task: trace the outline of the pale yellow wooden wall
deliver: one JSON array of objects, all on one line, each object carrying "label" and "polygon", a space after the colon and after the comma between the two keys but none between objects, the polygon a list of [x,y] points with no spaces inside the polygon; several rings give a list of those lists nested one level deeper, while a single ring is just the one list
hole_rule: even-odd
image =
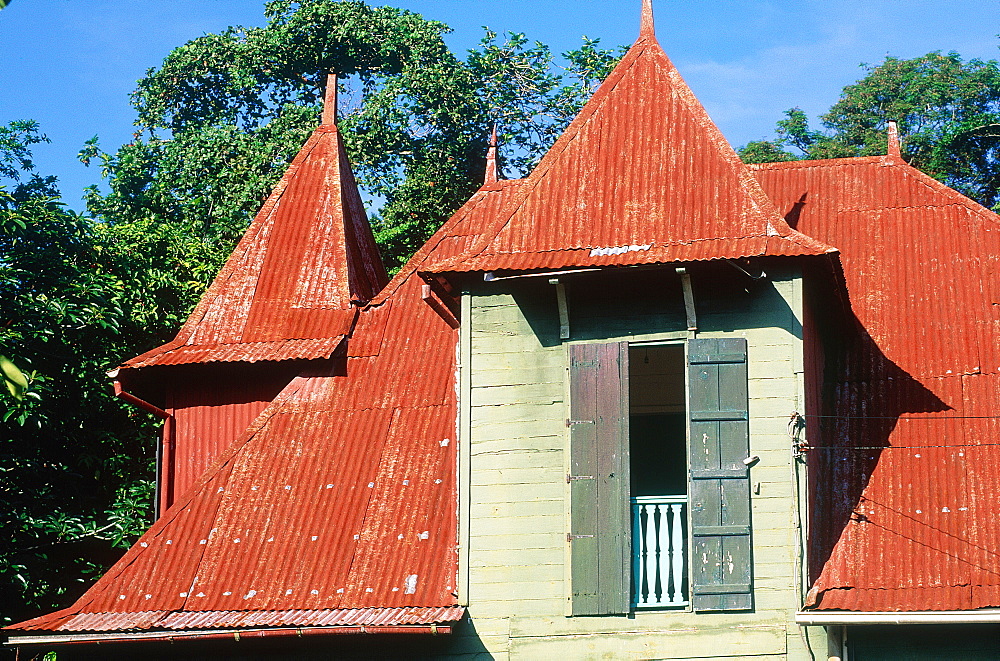
[{"label": "pale yellow wooden wall", "polygon": [[[751,452],[762,459],[751,469],[755,612],[743,613],[696,613],[680,611],[639,611],[631,617],[568,617],[568,518],[566,396],[567,342],[687,339],[681,301],[653,311],[577,307],[571,310],[571,340],[559,342],[554,294],[535,284],[520,291],[517,284],[487,286],[464,297],[460,389],[461,592],[475,629],[455,634],[453,652],[483,658],[511,659],[810,658],[793,618],[800,601],[795,588],[797,537],[792,460],[786,426],[790,412],[803,407],[801,320],[801,277],[788,269],[730,300],[727,292],[716,292],[699,317],[702,337],[733,335],[748,339]],[[826,643],[818,629],[810,641],[817,658],[825,658]]]}]

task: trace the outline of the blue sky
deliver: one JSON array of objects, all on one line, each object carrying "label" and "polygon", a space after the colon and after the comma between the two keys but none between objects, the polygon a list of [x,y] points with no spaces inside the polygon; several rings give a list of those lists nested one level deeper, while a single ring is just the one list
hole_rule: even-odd
[{"label": "blue sky", "polygon": [[[864,75],[858,64],[880,62],[887,54],[908,59],[934,50],[957,51],[965,58],[993,59],[999,57],[1000,3],[996,0],[717,0],[654,0],[658,39],[728,139],[736,146],[771,135],[774,123],[788,107],[799,106],[814,118],[834,103],[843,87]],[[108,151],[129,139],[133,114],[127,96],[147,68],[156,66],[172,48],[198,36],[234,25],[260,25],[263,21],[261,0],[14,0],[0,15],[0,121],[35,118],[53,141],[36,149],[36,162],[41,173],[58,175],[67,204],[79,210],[82,187],[99,181],[97,168],[84,168],[74,157],[84,141],[97,134]],[[631,43],[637,35],[640,0],[400,0],[388,3],[446,23],[455,30],[446,40],[460,54],[480,41],[484,24],[497,31],[518,31],[562,51],[578,46],[582,35],[600,39],[605,46]]]}]

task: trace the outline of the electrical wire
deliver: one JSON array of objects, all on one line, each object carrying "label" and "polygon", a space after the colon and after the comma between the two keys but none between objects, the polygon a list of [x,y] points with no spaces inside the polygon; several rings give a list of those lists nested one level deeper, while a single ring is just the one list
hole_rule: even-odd
[{"label": "electrical wire", "polygon": [[966,448],[995,447],[1000,446],[1000,443],[981,443],[979,444],[940,444],[936,445],[902,446],[895,445],[879,446],[805,446],[805,451],[820,450],[866,450],[909,449],[914,450],[940,448]]},{"label": "electrical wire", "polygon": [[[931,417],[919,416],[864,416],[842,415],[809,415],[808,418],[819,419],[846,419],[869,420],[912,420],[919,421],[924,420],[929,421],[959,419],[996,419],[1000,420],[1000,415],[980,416],[935,416]],[[775,416],[764,416],[764,417],[776,419],[787,419],[788,416],[779,415]]]}]

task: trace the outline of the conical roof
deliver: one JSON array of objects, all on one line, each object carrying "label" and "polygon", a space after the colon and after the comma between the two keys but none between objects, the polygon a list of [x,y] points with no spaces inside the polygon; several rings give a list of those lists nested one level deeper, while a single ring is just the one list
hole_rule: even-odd
[{"label": "conical roof", "polygon": [[334,123],[320,126],[308,139],[256,217],[247,232],[174,341],[127,362],[125,368],[170,364],[321,358],[331,355],[356,318],[352,302],[368,302],[388,281],[341,138]]},{"label": "conical roof", "polygon": [[639,264],[772,255],[816,255],[835,250],[791,229],[716,127],[658,43],[652,29],[652,16],[647,4],[640,37],[524,183],[513,201],[498,214],[490,231],[465,255],[430,265],[426,270],[440,272]]}]

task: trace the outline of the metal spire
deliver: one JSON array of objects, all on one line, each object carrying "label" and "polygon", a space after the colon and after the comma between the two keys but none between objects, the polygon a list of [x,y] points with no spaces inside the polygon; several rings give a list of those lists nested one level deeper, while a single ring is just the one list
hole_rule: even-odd
[{"label": "metal spire", "polygon": [[336,73],[330,72],[327,78],[321,124],[326,125],[335,126],[337,119],[338,85]]},{"label": "metal spire", "polygon": [[901,152],[901,146],[898,129],[898,125],[896,120],[888,120],[888,137],[887,154],[891,157],[898,159],[902,159]]},{"label": "metal spire", "polygon": [[497,128],[495,123],[492,130],[486,161],[485,184],[486,185],[498,182],[497,153]]},{"label": "metal spire", "polygon": [[642,9],[642,13],[640,33],[640,37],[650,37],[655,38],[655,30],[652,4],[652,0],[643,0]]}]

